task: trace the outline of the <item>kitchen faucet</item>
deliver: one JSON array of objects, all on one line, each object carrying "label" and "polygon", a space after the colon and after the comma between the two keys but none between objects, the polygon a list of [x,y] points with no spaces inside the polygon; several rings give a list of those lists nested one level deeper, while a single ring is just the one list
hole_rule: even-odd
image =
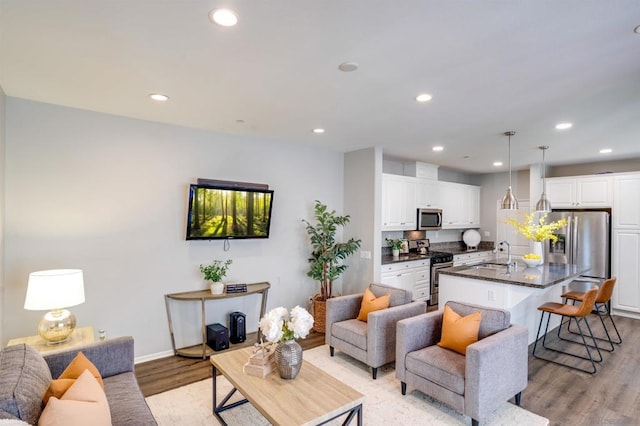
[{"label": "kitchen faucet", "polygon": [[513,263],[511,259],[510,248],[510,244],[508,241],[504,240],[503,240],[498,243],[499,245],[506,244],[507,246],[507,256],[508,254],[507,263],[507,267],[509,274],[511,271],[511,267],[515,266],[517,265],[515,261]]}]

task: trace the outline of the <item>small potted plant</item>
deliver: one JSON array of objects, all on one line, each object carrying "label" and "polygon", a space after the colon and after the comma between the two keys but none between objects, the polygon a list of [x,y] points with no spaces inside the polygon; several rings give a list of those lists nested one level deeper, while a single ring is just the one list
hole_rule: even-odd
[{"label": "small potted plant", "polygon": [[201,264],[200,267],[200,271],[204,274],[204,279],[208,281],[213,281],[210,285],[211,293],[214,294],[222,294],[224,289],[224,285],[221,280],[226,276],[227,271],[233,260],[229,259],[225,261],[218,260],[214,260],[210,265],[205,266]]},{"label": "small potted plant", "polygon": [[402,239],[392,239],[386,238],[386,241],[389,246],[392,250],[392,254],[394,258],[399,256],[400,249],[402,249],[404,242]]}]

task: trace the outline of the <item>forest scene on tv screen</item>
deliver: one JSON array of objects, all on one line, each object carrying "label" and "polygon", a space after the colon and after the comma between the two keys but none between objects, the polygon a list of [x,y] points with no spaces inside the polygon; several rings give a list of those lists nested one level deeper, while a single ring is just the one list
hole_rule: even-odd
[{"label": "forest scene on tv screen", "polygon": [[248,237],[258,238],[263,237],[268,237],[272,192],[259,192],[198,187],[193,187],[191,200],[188,238],[216,238],[235,237],[239,238]]}]

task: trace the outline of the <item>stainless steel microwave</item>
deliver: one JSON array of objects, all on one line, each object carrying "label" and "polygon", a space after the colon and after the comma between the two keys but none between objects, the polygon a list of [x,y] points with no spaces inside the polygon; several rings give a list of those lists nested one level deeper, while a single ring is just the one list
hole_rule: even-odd
[{"label": "stainless steel microwave", "polygon": [[417,211],[417,230],[440,230],[442,226],[442,209],[430,209],[419,208]]}]

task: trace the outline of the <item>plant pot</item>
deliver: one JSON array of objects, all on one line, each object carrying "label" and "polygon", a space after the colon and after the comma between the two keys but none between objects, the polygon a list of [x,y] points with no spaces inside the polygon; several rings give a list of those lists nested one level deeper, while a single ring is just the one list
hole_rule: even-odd
[{"label": "plant pot", "polygon": [[294,340],[288,340],[283,342],[279,342],[276,347],[274,356],[276,365],[281,378],[286,379],[294,379],[299,372],[302,364],[303,352],[301,346]]},{"label": "plant pot", "polygon": [[399,257],[399,254],[400,250],[398,249],[392,249],[392,256],[395,257]]},{"label": "plant pot", "polygon": [[210,284],[210,290],[212,294],[222,294],[224,291],[224,283],[220,282],[214,282]]},{"label": "plant pot", "polygon": [[312,329],[317,332],[321,333],[325,333],[326,329],[326,301],[319,299],[321,295],[317,294],[313,299],[313,311],[314,323]]}]

